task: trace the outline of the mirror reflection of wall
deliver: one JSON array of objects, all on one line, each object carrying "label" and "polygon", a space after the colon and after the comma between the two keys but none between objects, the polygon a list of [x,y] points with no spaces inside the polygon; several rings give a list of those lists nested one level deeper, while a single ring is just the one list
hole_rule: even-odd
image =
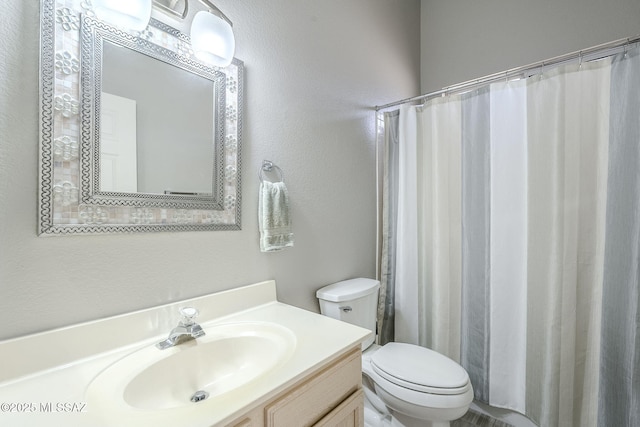
[{"label": "mirror reflection of wall", "polygon": [[[105,41],[103,47],[102,92],[131,100],[135,103],[134,142],[130,137],[124,145],[136,144],[135,153],[128,156],[120,151],[124,158],[110,163],[109,168],[105,164],[105,159],[112,159],[114,155],[105,153],[108,139],[107,130],[112,130],[113,126],[131,128],[130,124],[119,126],[130,119],[105,118],[104,100],[101,120],[111,123],[109,128],[101,129],[101,168],[107,168],[109,176],[101,180],[101,185],[116,186],[111,188],[101,187],[102,191],[136,192],[161,194],[166,192],[212,194],[215,187],[214,160],[215,151],[214,136],[214,95],[215,87],[212,81],[130,49]],[[135,164],[137,182],[134,190],[130,180],[131,171],[125,166],[127,162]],[[124,178],[118,178],[121,174],[113,170],[124,170]],[[118,133],[126,134],[127,130],[118,130]],[[106,184],[111,179],[116,184]]]}]

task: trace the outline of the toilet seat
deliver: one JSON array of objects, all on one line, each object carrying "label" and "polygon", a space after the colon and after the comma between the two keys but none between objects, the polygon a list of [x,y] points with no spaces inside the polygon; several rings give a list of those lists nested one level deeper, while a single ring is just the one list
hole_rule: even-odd
[{"label": "toilet seat", "polygon": [[465,394],[471,387],[467,372],[457,363],[445,356],[432,350],[412,344],[394,343],[388,343],[377,351],[371,357],[371,367],[380,377],[396,386],[422,393],[426,393],[438,395],[456,395]]}]

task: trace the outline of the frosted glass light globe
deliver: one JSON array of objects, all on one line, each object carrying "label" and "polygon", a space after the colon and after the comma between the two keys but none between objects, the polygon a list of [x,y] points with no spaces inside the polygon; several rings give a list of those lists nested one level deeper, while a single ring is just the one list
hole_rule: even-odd
[{"label": "frosted glass light globe", "polygon": [[143,31],[147,26],[151,16],[152,4],[152,0],[93,0],[92,3],[95,14],[97,18],[111,25],[137,31]]},{"label": "frosted glass light globe", "polygon": [[234,56],[235,48],[235,39],[231,25],[223,19],[213,14],[206,11],[199,11],[194,17],[192,23],[190,36],[194,53],[197,58],[208,64],[219,67],[226,67],[231,64]]}]

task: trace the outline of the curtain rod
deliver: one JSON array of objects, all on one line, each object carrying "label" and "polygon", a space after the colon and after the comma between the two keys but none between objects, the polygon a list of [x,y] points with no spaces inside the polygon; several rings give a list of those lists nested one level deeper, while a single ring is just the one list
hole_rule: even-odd
[{"label": "curtain rod", "polygon": [[634,37],[621,39],[589,48],[519,67],[492,74],[476,79],[470,80],[457,84],[445,87],[440,90],[417,96],[393,102],[379,106],[375,106],[375,111],[378,111],[407,103],[419,101],[425,101],[436,97],[454,94],[471,90],[484,85],[504,80],[512,80],[518,78],[526,78],[543,72],[545,67],[555,67],[578,59],[582,63],[597,60],[625,51],[632,44],[640,42],[640,34]]}]

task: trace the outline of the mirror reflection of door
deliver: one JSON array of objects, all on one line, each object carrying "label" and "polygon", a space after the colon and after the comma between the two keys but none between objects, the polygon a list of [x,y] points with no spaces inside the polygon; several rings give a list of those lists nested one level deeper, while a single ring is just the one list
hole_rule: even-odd
[{"label": "mirror reflection of door", "polygon": [[136,101],[134,100],[102,92],[101,97],[101,116],[100,139],[101,150],[100,167],[100,191],[136,193],[138,188],[137,179],[137,153],[136,130]]}]

